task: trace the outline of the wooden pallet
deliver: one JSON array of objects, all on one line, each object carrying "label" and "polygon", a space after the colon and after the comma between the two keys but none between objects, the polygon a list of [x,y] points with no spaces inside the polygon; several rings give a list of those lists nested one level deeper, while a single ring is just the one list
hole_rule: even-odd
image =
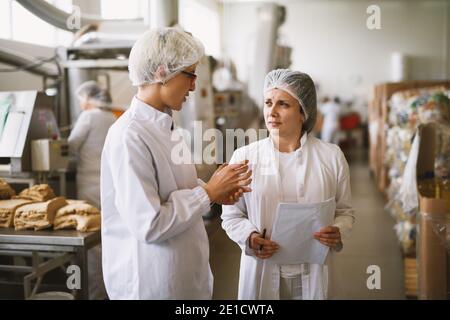
[{"label": "wooden pallet", "polygon": [[404,279],[405,293],[406,297],[411,298],[417,298],[418,296],[418,278],[417,259],[415,258],[409,257],[405,257],[404,260]]}]

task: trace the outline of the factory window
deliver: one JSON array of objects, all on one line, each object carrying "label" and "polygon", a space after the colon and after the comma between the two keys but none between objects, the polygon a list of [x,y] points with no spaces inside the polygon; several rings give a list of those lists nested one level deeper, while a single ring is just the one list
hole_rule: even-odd
[{"label": "factory window", "polygon": [[101,12],[102,18],[107,19],[134,19],[143,18],[147,7],[146,2],[149,0],[133,0],[121,1],[101,0]]},{"label": "factory window", "polygon": [[[179,5],[179,21],[182,26],[196,37],[201,40],[205,47],[206,54],[214,56],[215,58],[219,58],[220,54],[220,21],[218,5],[216,3],[203,0],[191,1],[193,0],[180,0]],[[209,26],[206,29],[205,26]]]},{"label": "factory window", "polygon": [[9,39],[11,38],[11,22],[10,1],[0,1],[0,38],[4,38]]},{"label": "factory window", "polygon": [[[47,23],[36,16],[20,5],[18,2],[10,0],[2,0],[0,6],[0,37],[2,38],[52,47],[60,45],[69,45],[72,39],[72,34],[69,32],[61,30]],[[72,0],[45,0],[48,2],[65,11],[71,11],[72,5]]]}]

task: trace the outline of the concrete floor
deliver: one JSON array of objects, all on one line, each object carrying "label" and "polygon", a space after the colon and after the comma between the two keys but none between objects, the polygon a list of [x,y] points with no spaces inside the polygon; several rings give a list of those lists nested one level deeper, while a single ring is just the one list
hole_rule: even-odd
[{"label": "concrete floor", "polygon": [[[375,187],[374,182],[370,175],[366,156],[362,152],[352,157],[352,161],[349,161],[351,173],[352,199],[357,217],[351,236],[346,240],[344,248],[336,257],[335,263],[337,274],[339,274],[339,286],[336,298],[341,299],[405,299],[403,280],[403,266],[401,252],[393,229],[394,220],[384,209],[384,201]],[[240,248],[230,240],[220,226],[220,217],[211,220],[207,226],[210,242],[211,267],[215,278],[213,299],[237,299],[240,256]],[[381,275],[381,288],[371,290],[367,289],[367,279],[371,275],[367,273],[367,268],[372,265],[380,266]]]}]

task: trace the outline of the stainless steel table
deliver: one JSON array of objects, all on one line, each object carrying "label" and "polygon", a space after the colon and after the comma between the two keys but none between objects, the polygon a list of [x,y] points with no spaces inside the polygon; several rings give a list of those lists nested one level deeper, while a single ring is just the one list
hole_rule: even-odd
[{"label": "stainless steel table", "polygon": [[[0,270],[26,273],[24,280],[25,299],[36,293],[44,274],[54,269],[69,263],[79,266],[81,273],[81,289],[73,291],[78,299],[88,299],[89,286],[88,279],[87,250],[99,244],[101,240],[100,231],[85,233],[69,230],[16,231],[13,229],[4,229],[0,228],[0,255],[19,256],[28,256],[32,258],[32,266],[20,266],[0,265]],[[31,282],[36,279],[37,280],[33,290],[31,288]],[[48,258],[48,260],[42,262],[42,258]]]}]

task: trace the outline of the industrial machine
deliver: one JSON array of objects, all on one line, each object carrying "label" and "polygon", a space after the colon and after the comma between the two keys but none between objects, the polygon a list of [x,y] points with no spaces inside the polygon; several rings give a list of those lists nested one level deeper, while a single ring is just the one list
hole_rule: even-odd
[{"label": "industrial machine", "polygon": [[31,148],[32,170],[36,172],[48,172],[52,171],[63,170],[67,168],[69,161],[69,146],[67,141],[61,140],[40,139],[36,140],[33,140],[31,144]]},{"label": "industrial machine", "polygon": [[277,68],[287,68],[291,63],[290,58],[291,48],[280,43],[278,39],[278,28],[284,23],[286,16],[286,12],[285,7],[274,3],[262,3],[258,11],[259,18],[257,27],[256,40],[257,45],[254,49],[253,58],[253,66],[249,75],[248,90],[248,94],[258,106],[262,108],[263,100],[262,90],[266,74],[270,71]]},{"label": "industrial machine", "polygon": [[3,118],[4,123],[2,132],[0,134],[0,171],[9,175],[15,173],[28,172],[32,170],[31,147],[33,140],[42,139],[47,139],[56,140],[60,138],[59,129],[53,111],[53,99],[40,92],[34,91],[21,91],[17,92],[0,92],[0,102],[5,114]]}]

